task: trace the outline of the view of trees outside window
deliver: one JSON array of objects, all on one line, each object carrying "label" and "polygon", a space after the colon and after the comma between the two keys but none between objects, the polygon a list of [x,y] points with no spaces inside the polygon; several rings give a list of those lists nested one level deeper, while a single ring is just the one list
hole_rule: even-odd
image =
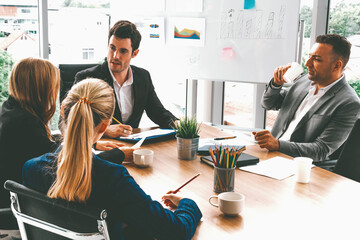
[{"label": "view of trees outside window", "polygon": [[336,0],[331,1],[330,9],[328,31],[330,33],[336,33],[346,37],[352,44],[351,53],[349,61],[345,70],[346,77],[350,84],[356,91],[359,97],[360,95],[360,0],[348,0],[344,1]]}]

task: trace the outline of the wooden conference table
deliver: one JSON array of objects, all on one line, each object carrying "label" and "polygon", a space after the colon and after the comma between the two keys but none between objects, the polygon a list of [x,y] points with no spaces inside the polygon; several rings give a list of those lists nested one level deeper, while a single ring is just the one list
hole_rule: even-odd
[{"label": "wooden conference table", "polygon": [[[208,201],[209,197],[214,194],[213,189],[213,168],[201,162],[199,156],[194,160],[181,160],[177,158],[177,152],[176,139],[172,139],[155,143],[145,144],[141,148],[154,150],[154,162],[152,166],[147,168],[138,168],[133,163],[124,164],[137,182],[147,194],[151,195],[153,199],[160,200],[164,193],[170,190],[174,190],[197,173],[202,172],[199,177],[182,189],[181,195],[195,200],[202,212],[203,217],[197,229],[193,239],[317,239],[360,239],[360,183],[356,182],[315,166],[312,170],[310,184],[298,184],[293,176],[281,181],[236,169],[235,191],[245,195],[245,209],[241,214],[235,217],[225,217],[217,208],[210,205]],[[250,145],[245,152],[265,160],[277,156],[292,158],[278,152],[269,152],[260,148],[256,145]],[[230,135],[203,123],[200,134],[201,138],[221,137]]]}]

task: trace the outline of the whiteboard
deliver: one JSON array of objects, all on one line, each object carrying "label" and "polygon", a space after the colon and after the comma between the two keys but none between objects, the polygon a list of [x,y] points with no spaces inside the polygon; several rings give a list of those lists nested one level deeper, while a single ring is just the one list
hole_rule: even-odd
[{"label": "whiteboard", "polygon": [[[179,82],[189,79],[200,79],[220,81],[234,81],[260,83],[267,83],[271,78],[276,67],[295,61],[297,45],[300,0],[256,0],[255,9],[244,10],[244,0],[203,0],[203,10],[199,12],[179,11],[175,5],[182,1],[176,0],[158,0],[150,7],[139,8],[135,6],[141,6],[143,2],[148,4],[150,0],[132,0],[132,5],[127,5],[129,0],[112,0],[111,5],[112,24],[121,19],[126,19],[135,22],[131,19],[145,17],[157,17],[164,20],[164,38],[156,43],[147,41],[144,37],[140,46],[140,51],[138,56],[132,60],[132,64],[145,68],[150,71],[151,75],[158,83]],[[200,18],[205,19],[205,39],[203,46],[186,46],[173,45],[172,36],[173,29],[170,23],[172,18]]]}]

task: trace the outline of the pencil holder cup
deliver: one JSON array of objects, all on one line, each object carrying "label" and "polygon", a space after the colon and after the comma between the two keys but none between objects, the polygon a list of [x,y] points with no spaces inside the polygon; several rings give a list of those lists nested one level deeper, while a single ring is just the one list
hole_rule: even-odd
[{"label": "pencil holder cup", "polygon": [[214,192],[218,193],[227,192],[232,192],[234,191],[235,173],[235,167],[233,168],[224,168],[214,167],[214,189],[213,187]]}]

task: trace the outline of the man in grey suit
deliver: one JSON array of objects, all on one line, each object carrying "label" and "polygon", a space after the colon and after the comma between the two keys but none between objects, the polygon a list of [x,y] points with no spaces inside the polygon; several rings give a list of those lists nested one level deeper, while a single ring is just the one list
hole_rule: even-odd
[{"label": "man in grey suit", "polygon": [[277,67],[274,73],[274,77],[268,85],[262,99],[262,106],[268,110],[280,110],[277,118],[271,132],[266,130],[253,133],[257,142],[261,148],[265,148],[271,151],[279,151],[293,157],[303,156],[312,158],[316,162],[320,162],[329,158],[330,155],[340,148],[347,138],[357,118],[360,108],[360,101],[354,90],[350,86],[345,79],[343,71],[349,59],[351,44],[342,36],[335,34],[319,35],[310,51],[309,58],[305,65],[308,69],[308,73],[296,80],[294,84],[289,88],[283,88],[284,81],[283,76],[285,72],[289,69],[290,65]]}]

